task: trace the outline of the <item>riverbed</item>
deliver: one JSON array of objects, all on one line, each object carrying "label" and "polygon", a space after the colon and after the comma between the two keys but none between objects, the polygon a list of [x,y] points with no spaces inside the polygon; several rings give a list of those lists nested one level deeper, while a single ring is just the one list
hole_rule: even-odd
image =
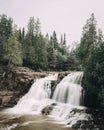
[{"label": "riverbed", "polygon": [[57,122],[56,120],[51,117],[44,115],[33,115],[29,114],[25,115],[18,115],[5,113],[5,112],[3,109],[0,113],[0,130],[72,130],[71,128],[67,127],[63,124],[60,123],[62,122]]}]

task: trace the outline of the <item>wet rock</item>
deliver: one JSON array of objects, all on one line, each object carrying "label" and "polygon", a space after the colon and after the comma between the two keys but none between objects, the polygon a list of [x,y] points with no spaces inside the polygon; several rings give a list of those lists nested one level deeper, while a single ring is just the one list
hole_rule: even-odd
[{"label": "wet rock", "polygon": [[[17,92],[17,94],[15,91],[15,93],[12,91],[8,91],[10,90],[6,91],[0,91],[0,106],[1,108],[8,107],[14,107],[12,106],[16,105],[17,101],[18,103],[19,98],[18,98],[21,94]],[[18,97],[18,95],[19,95],[19,96]]]},{"label": "wet rock", "polygon": [[94,130],[94,126],[93,122],[86,120],[78,120],[80,121],[76,121],[78,122],[71,127],[75,129],[79,129],[79,128],[83,130],[88,130],[86,129],[93,130]]},{"label": "wet rock", "polygon": [[51,93],[50,98],[52,98],[54,92],[57,85],[57,81],[51,81]]},{"label": "wet rock", "polygon": [[67,73],[59,73],[58,78],[59,82],[60,81],[66,76],[67,76]]},{"label": "wet rock", "polygon": [[74,114],[79,113],[81,113],[79,114],[84,113],[89,115],[86,120],[80,120],[75,123],[72,127],[72,128],[76,130],[80,129],[85,130],[104,130],[104,118],[101,113],[104,113],[99,110],[86,108],[87,109],[83,110],[73,109],[72,112]]},{"label": "wet rock", "polygon": [[42,109],[41,113],[44,115],[49,115],[52,110],[53,110],[53,106],[57,104],[54,103],[50,105],[49,105]]},{"label": "wet rock", "polygon": [[16,98],[14,101],[15,96],[11,97],[11,98],[8,102],[7,106],[5,107],[12,107],[17,104],[17,103],[19,99]]},{"label": "wet rock", "polygon": [[1,97],[0,103],[0,107],[4,108],[5,107],[9,107],[14,106],[17,102],[24,94],[28,92],[30,88],[34,81],[34,79],[45,77],[48,74],[45,72],[36,72],[33,70],[26,67],[19,67],[14,70],[12,70],[4,69],[0,70],[0,99]]},{"label": "wet rock", "polygon": [[53,103],[50,105],[55,106],[57,105],[57,103]]},{"label": "wet rock", "polygon": [[0,97],[0,107],[2,104],[2,97]]},{"label": "wet rock", "polygon": [[50,97],[52,98],[54,92],[57,85],[58,84],[59,84],[62,79],[70,73],[71,72],[60,72],[58,73],[58,77],[57,81],[51,81],[51,96]]},{"label": "wet rock", "polygon": [[[53,74],[57,74],[55,73],[57,72],[46,72],[42,71],[40,72],[36,72],[33,70],[26,67],[17,67],[16,69],[12,70],[8,70],[7,68],[0,70],[0,96],[2,101],[1,102],[0,107],[6,107],[15,105],[20,98],[26,94],[29,90],[35,79],[36,80],[38,78],[42,78],[46,76],[51,73]],[[58,80],[56,81],[52,81],[51,84],[52,85],[51,90],[52,90],[51,97],[53,96],[53,93],[57,84],[68,74],[71,72],[58,72],[57,73],[59,73]],[[13,100],[12,98],[14,98],[14,102]],[[8,94],[8,98],[7,96]]]}]

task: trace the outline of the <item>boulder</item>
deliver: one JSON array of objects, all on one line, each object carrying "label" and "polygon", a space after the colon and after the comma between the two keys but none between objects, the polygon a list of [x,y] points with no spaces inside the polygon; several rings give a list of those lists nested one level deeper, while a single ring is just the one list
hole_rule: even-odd
[{"label": "boulder", "polygon": [[53,108],[56,104],[57,103],[52,103],[54,104],[49,105],[42,109],[41,113],[43,114],[41,115],[49,115],[53,109]]},{"label": "boulder", "polygon": [[85,130],[104,130],[104,118],[102,114],[100,114],[104,112],[101,112],[101,109],[100,111],[95,109],[87,108],[84,110],[73,109],[72,112],[73,114],[77,113],[81,113],[79,114],[83,113],[87,113],[89,116],[90,117],[86,120],[80,120],[75,123],[72,127],[72,128],[76,130],[80,129]]},{"label": "boulder", "polygon": [[2,97],[0,97],[0,107],[2,104]]}]

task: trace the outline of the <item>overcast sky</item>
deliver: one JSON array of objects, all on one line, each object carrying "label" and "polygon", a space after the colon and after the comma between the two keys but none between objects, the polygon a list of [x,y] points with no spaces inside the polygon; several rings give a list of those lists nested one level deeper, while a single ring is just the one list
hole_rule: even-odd
[{"label": "overcast sky", "polygon": [[12,17],[14,21],[18,26],[19,27],[26,27],[30,16],[34,16],[34,18],[39,18],[41,23],[41,29],[44,34],[49,33],[49,34],[53,32],[54,30],[57,32],[58,36],[59,38],[61,34],[66,33],[67,38],[67,42],[70,43],[74,41],[79,41],[82,33],[82,29],[85,24],[87,19],[90,17],[91,13],[94,13],[97,20],[98,26],[100,28],[103,30],[104,30],[104,0],[0,0],[0,14],[5,14],[9,17]]}]

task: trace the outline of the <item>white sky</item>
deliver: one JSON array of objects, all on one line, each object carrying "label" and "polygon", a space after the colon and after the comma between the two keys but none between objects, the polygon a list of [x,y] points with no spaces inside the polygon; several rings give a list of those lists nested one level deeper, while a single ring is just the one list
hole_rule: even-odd
[{"label": "white sky", "polygon": [[0,14],[5,14],[9,17],[12,17],[14,21],[18,26],[19,27],[26,27],[29,19],[29,17],[34,16],[34,18],[39,18],[40,20],[43,34],[49,33],[49,34],[53,32],[55,30],[58,36],[59,38],[61,34],[66,33],[67,41],[68,43],[72,43],[74,41],[79,41],[82,33],[82,29],[85,24],[87,19],[90,17],[91,13],[94,13],[97,20],[98,26],[100,28],[103,30],[104,30],[104,0],[0,0]]}]

